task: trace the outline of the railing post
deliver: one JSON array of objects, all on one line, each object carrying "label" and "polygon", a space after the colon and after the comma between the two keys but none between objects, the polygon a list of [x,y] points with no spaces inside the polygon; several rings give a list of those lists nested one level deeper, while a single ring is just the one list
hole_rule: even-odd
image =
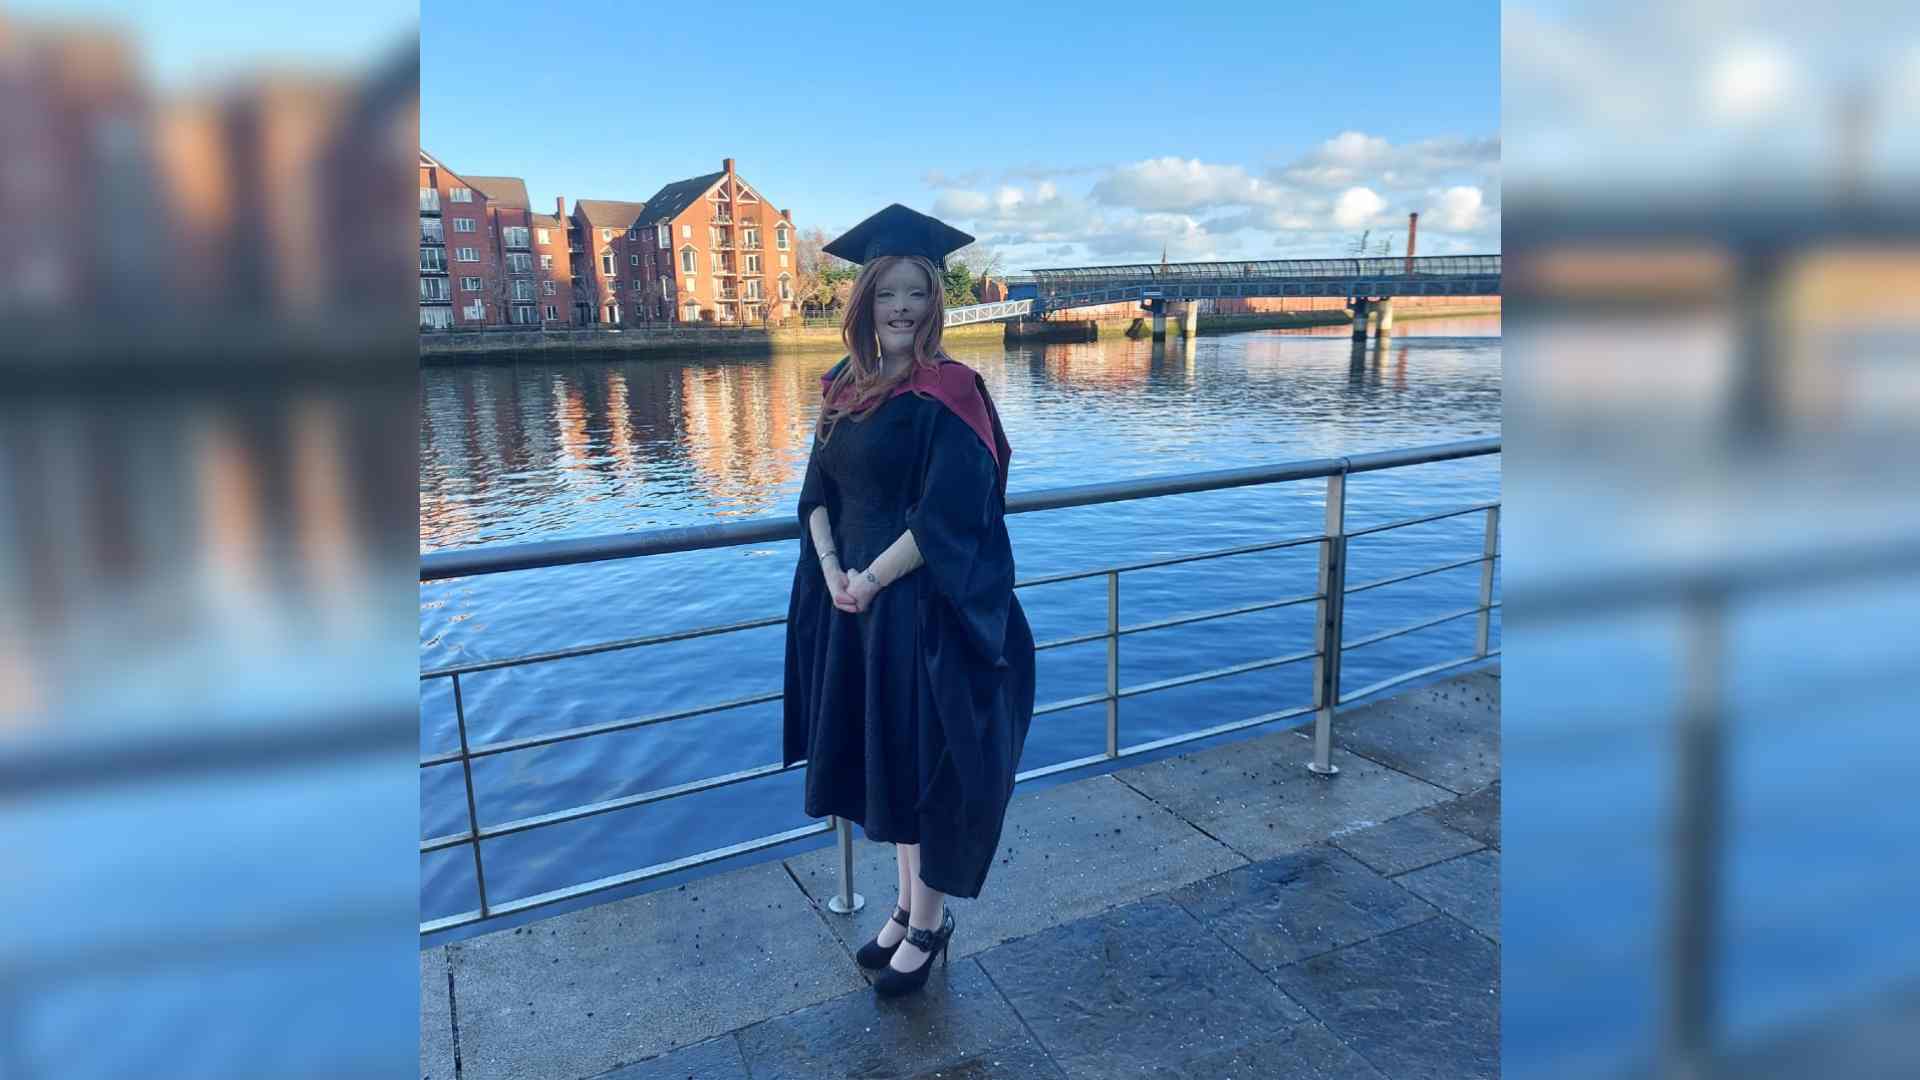
[{"label": "railing post", "polygon": [[1493,596],[1494,564],[1497,548],[1500,508],[1496,505],[1488,508],[1486,516],[1479,599],[1479,612],[1477,621],[1475,657],[1486,657],[1490,648],[1490,625]]},{"label": "railing post", "polygon": [[469,816],[469,832],[474,862],[480,913],[483,919],[491,915],[485,882],[468,738],[459,674],[451,675],[455,705],[466,798]]},{"label": "railing post", "polygon": [[1671,805],[1667,937],[1667,1008],[1662,1043],[1662,1076],[1690,1080],[1712,1074],[1716,1040],[1719,913],[1724,744],[1724,597],[1709,595],[1693,597],[1686,612],[1685,687],[1675,734],[1677,757]]},{"label": "railing post", "polygon": [[848,819],[836,816],[839,852],[841,857],[841,885],[840,892],[828,900],[828,909],[839,914],[851,914],[860,910],[864,905],[864,898],[854,890],[852,827]]},{"label": "railing post", "polygon": [[1107,662],[1107,743],[1106,756],[1110,759],[1119,756],[1118,683],[1119,660],[1118,649],[1119,580],[1118,571],[1111,571],[1107,574],[1108,594]]},{"label": "railing post", "polygon": [[1308,767],[1315,774],[1330,776],[1340,771],[1331,761],[1331,727],[1338,700],[1346,568],[1346,537],[1344,531],[1344,514],[1346,462],[1343,458],[1342,471],[1328,476],[1325,519],[1325,537],[1320,546],[1318,589],[1320,596],[1315,638],[1316,649],[1314,703],[1316,713],[1313,758]]}]

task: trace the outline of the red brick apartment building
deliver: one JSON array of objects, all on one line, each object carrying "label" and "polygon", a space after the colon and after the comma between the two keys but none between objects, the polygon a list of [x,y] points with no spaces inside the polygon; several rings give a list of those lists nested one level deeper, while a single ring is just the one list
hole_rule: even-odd
[{"label": "red brick apartment building", "polygon": [[489,222],[489,197],[472,181],[453,172],[424,152],[420,154],[419,250],[420,326],[424,329],[442,329],[506,322],[505,306],[488,302],[501,275],[494,270],[496,251]]},{"label": "red brick apartment building", "polygon": [[635,267],[645,278],[639,293],[650,305],[653,318],[679,323],[742,324],[784,317],[795,311],[796,233],[789,211],[776,209],[735,171],[734,158],[725,158],[722,171],[669,183],[654,194],[635,223],[641,250]]},{"label": "red brick apartment building", "polygon": [[795,313],[796,233],[789,212],[774,208],[724,160],[721,171],[665,184],[648,202],[578,199],[570,216],[561,197],[553,215],[535,213],[521,178],[456,174],[423,151],[421,160],[420,263],[422,329],[488,325],[572,325],[753,324]]}]

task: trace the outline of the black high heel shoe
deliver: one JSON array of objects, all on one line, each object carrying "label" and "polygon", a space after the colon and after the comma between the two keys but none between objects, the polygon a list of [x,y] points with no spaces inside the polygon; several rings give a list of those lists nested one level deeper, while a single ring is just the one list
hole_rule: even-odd
[{"label": "black high heel shoe", "polygon": [[902,972],[888,966],[873,981],[873,986],[880,997],[892,997],[921,989],[927,980],[937,954],[943,966],[947,963],[948,946],[955,927],[954,917],[950,908],[944,912],[942,925],[938,931],[909,927],[906,939],[928,954],[921,966],[910,972]]},{"label": "black high heel shoe", "polygon": [[[875,940],[865,944],[856,953],[856,961],[861,967],[875,970],[887,967],[892,957],[899,947],[899,941],[890,946],[882,946]],[[909,912],[896,905],[890,919],[911,930]]]}]

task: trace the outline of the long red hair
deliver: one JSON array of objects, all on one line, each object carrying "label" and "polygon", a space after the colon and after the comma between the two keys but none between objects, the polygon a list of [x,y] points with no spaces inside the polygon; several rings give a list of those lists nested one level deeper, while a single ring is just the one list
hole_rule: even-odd
[{"label": "long red hair", "polygon": [[[912,379],[916,369],[934,369],[944,354],[941,349],[945,313],[942,276],[929,259],[921,256],[880,256],[865,264],[854,284],[841,324],[842,339],[848,351],[848,361],[827,387],[815,434],[823,443],[842,417],[860,422],[891,397],[895,388]],[[913,362],[895,377],[885,376],[873,308],[879,277],[886,269],[903,260],[919,267],[928,281],[929,313],[915,333]]]}]

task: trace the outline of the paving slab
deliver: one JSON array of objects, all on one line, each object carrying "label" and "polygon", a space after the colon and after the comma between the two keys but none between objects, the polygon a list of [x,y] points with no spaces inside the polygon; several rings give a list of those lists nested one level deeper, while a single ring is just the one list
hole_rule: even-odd
[{"label": "paving slab", "polygon": [[[948,898],[958,925],[949,950],[952,957],[969,956],[1033,932],[1198,880],[1245,863],[1245,859],[1109,774],[1035,791],[1017,793],[1010,804],[997,859],[977,900]],[[855,889],[867,899],[864,909],[850,917],[822,911],[833,932],[852,950],[873,939],[889,917],[899,889],[895,846],[869,842],[855,829]],[[798,883],[822,905],[839,890],[838,847],[828,847],[787,859]]]},{"label": "paving slab", "polygon": [[1153,1076],[1186,1080],[1387,1080],[1383,1075],[1318,1023],[1310,1023],[1258,1038],[1242,1046],[1206,1054],[1185,1063],[1153,1072]]},{"label": "paving slab", "polygon": [[865,985],[855,964],[780,864],[768,862],[671,889],[571,912],[556,918],[463,941],[452,955],[463,1080],[575,1080],[619,1068]]},{"label": "paving slab", "polygon": [[1177,1075],[1201,1057],[1230,1053],[1257,1039],[1312,1022],[1305,1012],[1173,901],[1165,896],[1146,899],[995,947],[975,958],[1058,1065],[1074,1078]]},{"label": "paving slab", "polygon": [[1333,721],[1334,744],[1461,795],[1477,791],[1498,779],[1500,772],[1500,678],[1482,670],[1340,712]]},{"label": "paving slab", "polygon": [[1428,810],[1407,815],[1367,828],[1344,833],[1334,837],[1331,842],[1379,873],[1391,876],[1478,850],[1485,846],[1481,841],[1447,825],[1439,815],[1452,803],[1442,803]]},{"label": "paving slab", "polygon": [[593,1080],[720,1080],[751,1080],[735,1035],[729,1033],[678,1049],[633,1065],[623,1067],[597,1076]]},{"label": "paving slab", "polygon": [[1380,1071],[1399,1080],[1466,1080],[1499,1077],[1499,963],[1497,946],[1445,915],[1276,970],[1271,977],[1333,1033]]},{"label": "paving slab", "polygon": [[1499,899],[1499,857],[1496,852],[1485,850],[1407,873],[1395,880],[1417,896],[1495,941],[1500,941]]},{"label": "paving slab", "polygon": [[1314,774],[1305,767],[1311,754],[1291,731],[1117,771],[1112,775],[1254,862],[1300,850],[1342,833],[1366,828],[1453,797],[1450,792],[1336,748],[1330,757],[1341,773],[1331,777]]},{"label": "paving slab", "polygon": [[921,992],[884,1000],[870,990],[847,994],[751,1026],[738,1033],[741,1047],[754,1080],[798,1080],[802,1078],[909,1076],[972,1060],[1006,1047],[1010,1055],[1018,1042],[1031,1042],[1020,1019],[973,960],[952,961],[950,952],[948,961],[935,969]]},{"label": "paving slab", "polygon": [[1449,803],[1439,805],[1428,812],[1449,827],[1471,836],[1489,847],[1497,848],[1501,847],[1501,784],[1497,781],[1487,787]]},{"label": "paving slab", "polygon": [[1431,918],[1436,909],[1341,850],[1323,845],[1226,872],[1171,892],[1170,896],[1218,937],[1262,972]]},{"label": "paving slab", "polygon": [[446,946],[423,951],[420,955],[420,1075],[423,1080],[453,1080],[456,1073],[451,1008],[448,980],[448,960]]}]

